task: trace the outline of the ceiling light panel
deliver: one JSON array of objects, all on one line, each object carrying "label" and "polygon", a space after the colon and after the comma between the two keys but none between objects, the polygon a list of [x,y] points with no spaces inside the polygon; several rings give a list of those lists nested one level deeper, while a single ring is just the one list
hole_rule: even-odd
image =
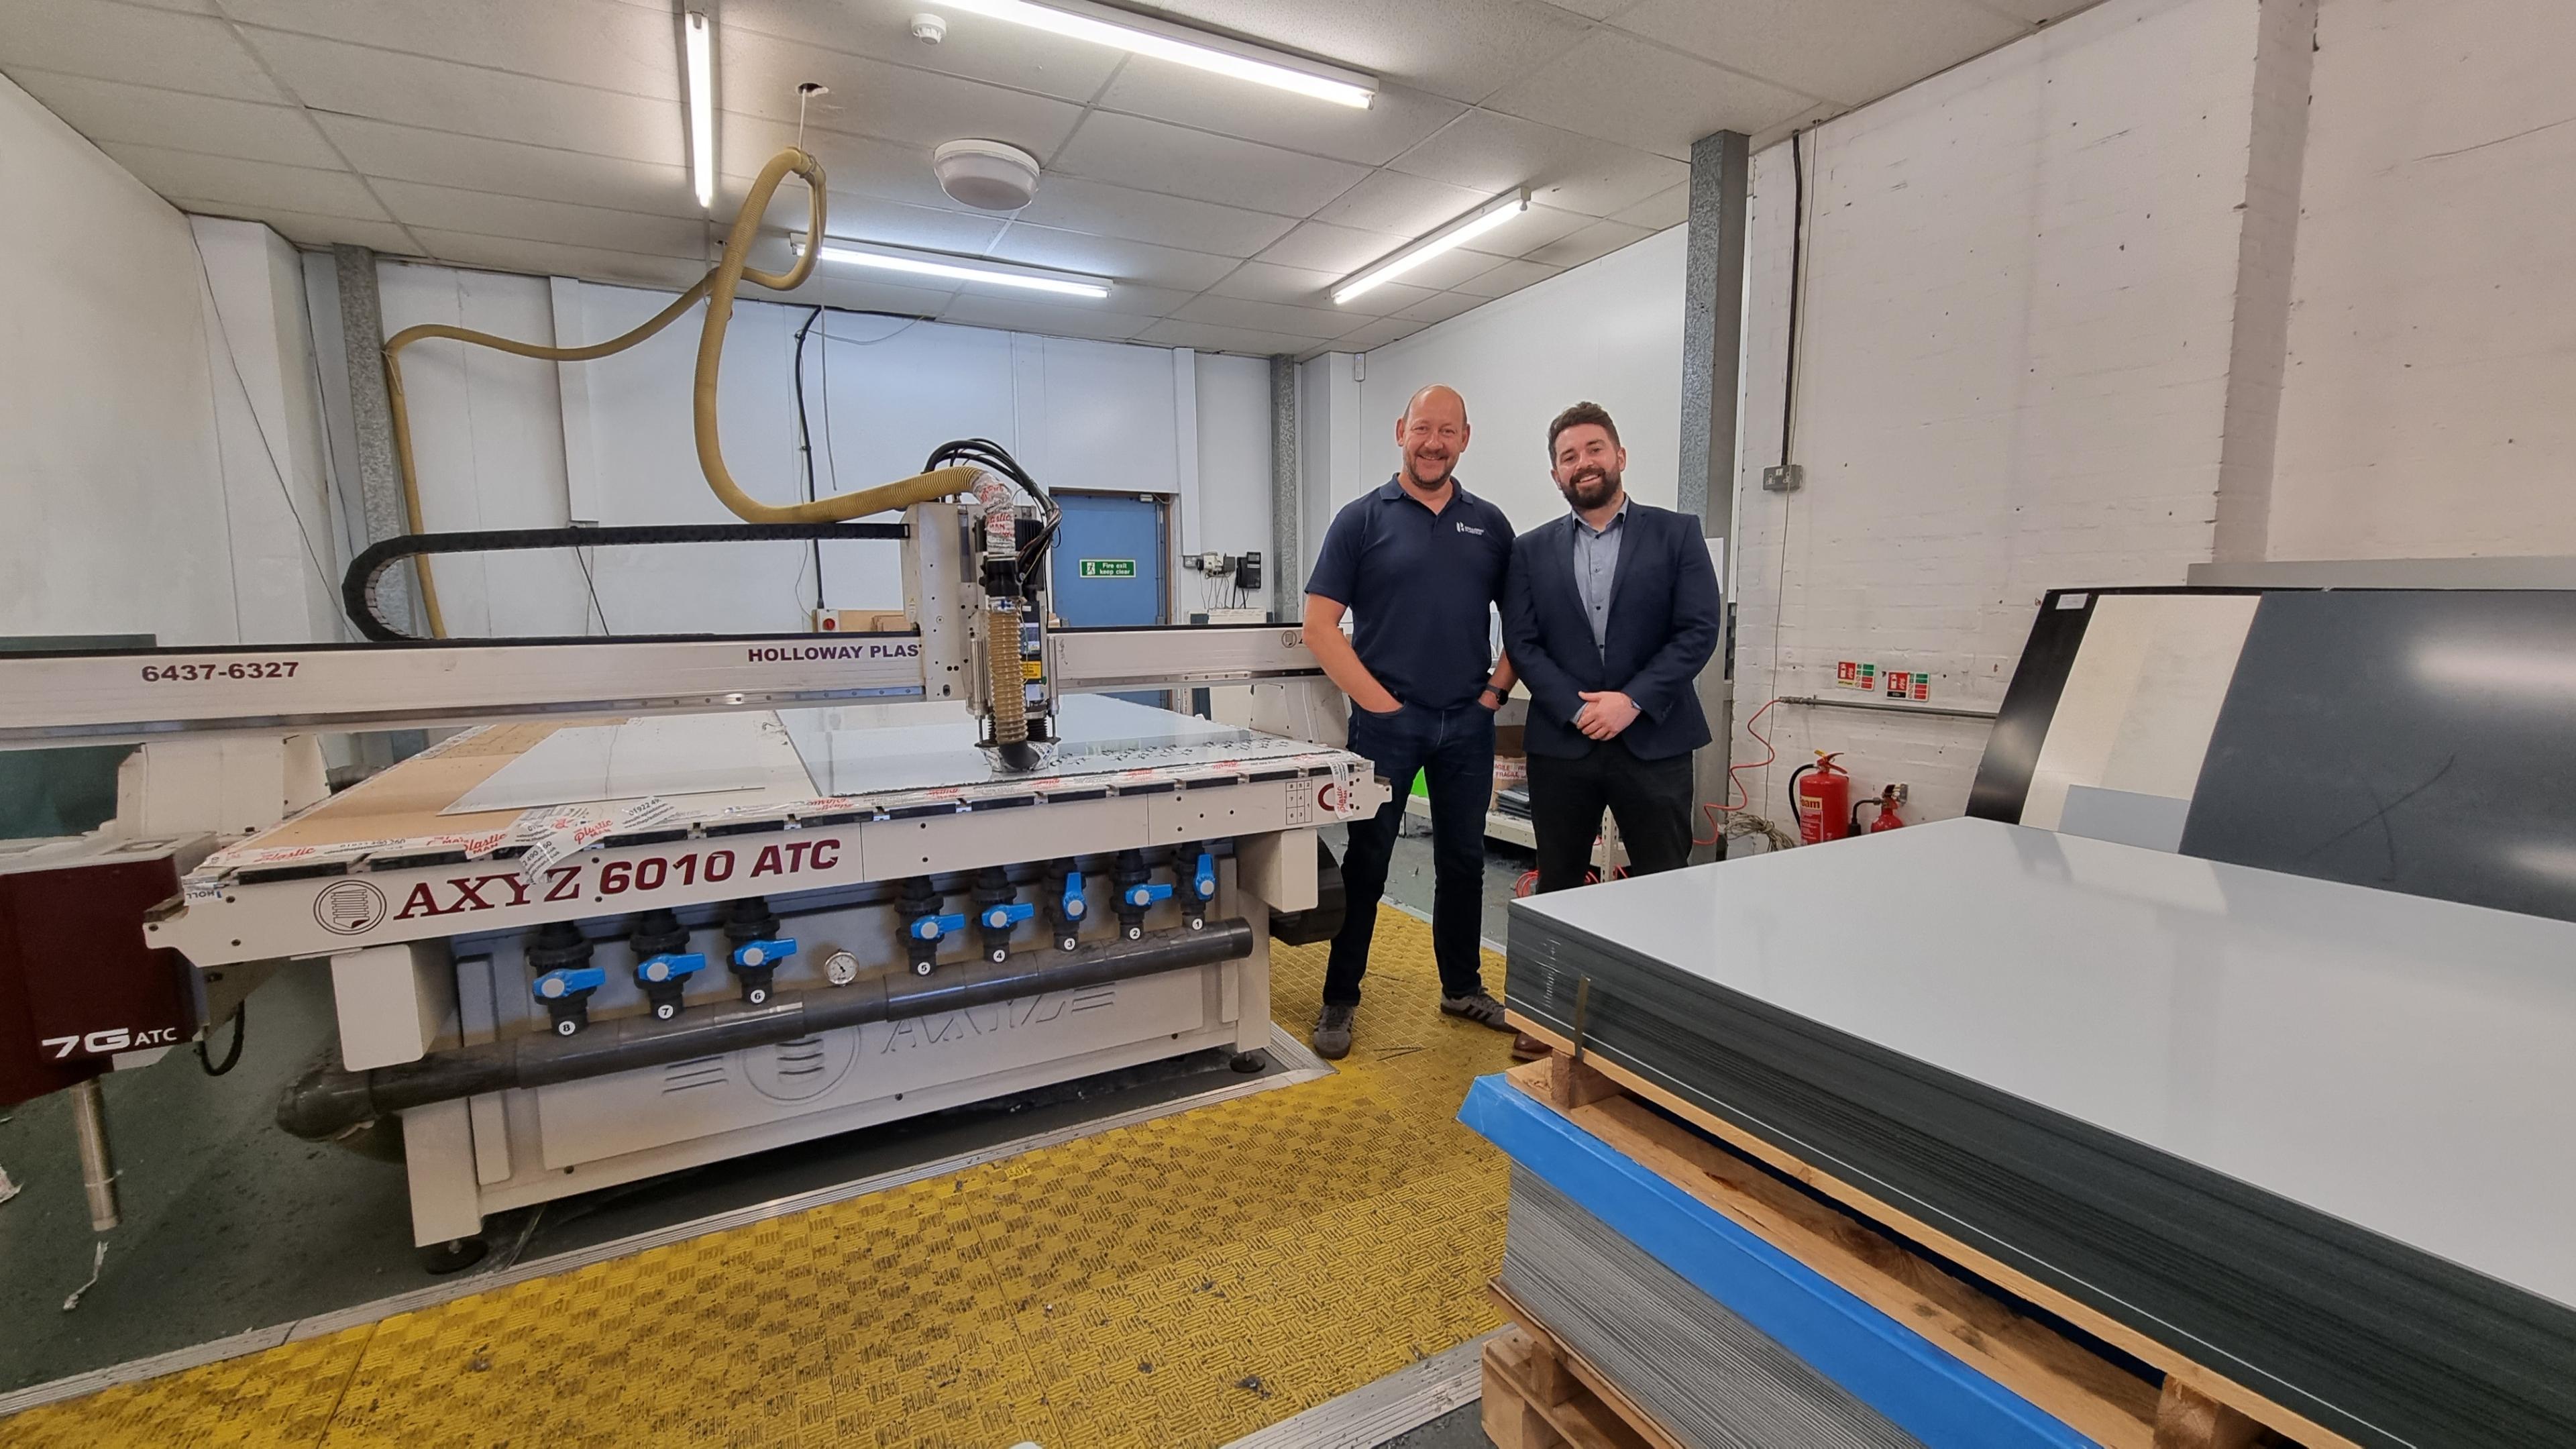
[{"label": "ceiling light panel", "polygon": [[1332,293],[1336,305],[1344,305],[1382,284],[1398,278],[1432,260],[1523,215],[1529,208],[1529,191],[1524,187],[1497,197],[1485,205],[1345,279]]},{"label": "ceiling light panel", "polygon": [[948,0],[946,8],[1012,23],[1358,109],[1371,107],[1378,86],[1374,78],[1264,47],[1079,0]]},{"label": "ceiling light panel", "polygon": [[716,181],[715,138],[711,19],[705,10],[693,9],[686,12],[683,19],[691,175],[698,204],[703,209],[713,206]]},{"label": "ceiling light panel", "polygon": [[[1112,290],[1107,279],[1047,269],[827,237],[816,252],[821,262],[965,283],[1094,300],[1106,299]],[[800,253],[808,243],[800,236],[795,241]]]}]

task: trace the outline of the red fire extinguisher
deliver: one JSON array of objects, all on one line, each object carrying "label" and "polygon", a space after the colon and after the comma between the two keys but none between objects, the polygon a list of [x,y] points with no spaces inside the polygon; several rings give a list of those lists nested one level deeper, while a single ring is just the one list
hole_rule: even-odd
[{"label": "red fire extinguisher", "polygon": [[1850,776],[1834,763],[1839,754],[1818,752],[1816,763],[1800,767],[1791,777],[1790,787],[1799,822],[1801,844],[1811,844],[1845,838],[1851,829]]},{"label": "red fire extinguisher", "polygon": [[1903,827],[1906,823],[1896,810],[1907,801],[1909,794],[1908,786],[1901,783],[1893,783],[1886,786],[1876,799],[1859,802],[1854,808],[1853,821],[1857,825],[1857,812],[1861,805],[1876,805],[1878,813],[1866,829],[1872,834]]}]

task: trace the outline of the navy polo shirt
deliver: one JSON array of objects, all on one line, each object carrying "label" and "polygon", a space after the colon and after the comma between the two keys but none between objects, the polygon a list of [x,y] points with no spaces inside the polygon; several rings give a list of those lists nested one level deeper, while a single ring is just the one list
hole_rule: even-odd
[{"label": "navy polo shirt", "polygon": [[1489,609],[1501,600],[1514,532],[1502,510],[1452,482],[1452,498],[1439,513],[1412,497],[1393,476],[1384,485],[1341,509],[1324,537],[1306,592],[1343,603],[1354,615],[1354,643],[1359,659],[1388,690],[1406,704],[1446,709],[1475,701],[1491,671]]}]

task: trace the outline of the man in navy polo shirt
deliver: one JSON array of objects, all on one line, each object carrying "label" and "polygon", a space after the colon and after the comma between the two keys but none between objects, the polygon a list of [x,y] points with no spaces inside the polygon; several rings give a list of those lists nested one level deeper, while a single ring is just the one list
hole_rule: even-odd
[{"label": "man in navy polo shirt", "polygon": [[[1493,780],[1494,718],[1515,679],[1510,663],[1491,649],[1491,611],[1502,599],[1514,534],[1501,510],[1457,485],[1453,469],[1470,441],[1465,404],[1454,390],[1436,384],[1414,394],[1395,428],[1403,465],[1393,479],[1341,509],[1324,538],[1307,590],[1303,635],[1325,672],[1352,700],[1349,749],[1373,760],[1396,794],[1372,819],[1352,823],[1343,865],[1347,918],[1331,946],[1322,1007],[1311,1041],[1320,1057],[1346,1056],[1380,899],[1411,780],[1422,771],[1431,804],[1435,872],[1434,951],[1442,986],[1442,1012],[1505,1031],[1504,1009],[1481,983],[1479,953],[1485,815]],[[1339,627],[1346,609],[1354,614],[1354,635],[1346,639]]]}]

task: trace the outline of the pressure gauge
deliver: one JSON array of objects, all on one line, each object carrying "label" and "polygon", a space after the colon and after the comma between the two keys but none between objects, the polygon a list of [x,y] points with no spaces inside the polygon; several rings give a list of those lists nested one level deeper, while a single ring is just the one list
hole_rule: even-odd
[{"label": "pressure gauge", "polygon": [[851,984],[859,974],[860,964],[855,956],[847,951],[834,952],[824,963],[824,969],[828,982],[834,986],[845,986]]}]

